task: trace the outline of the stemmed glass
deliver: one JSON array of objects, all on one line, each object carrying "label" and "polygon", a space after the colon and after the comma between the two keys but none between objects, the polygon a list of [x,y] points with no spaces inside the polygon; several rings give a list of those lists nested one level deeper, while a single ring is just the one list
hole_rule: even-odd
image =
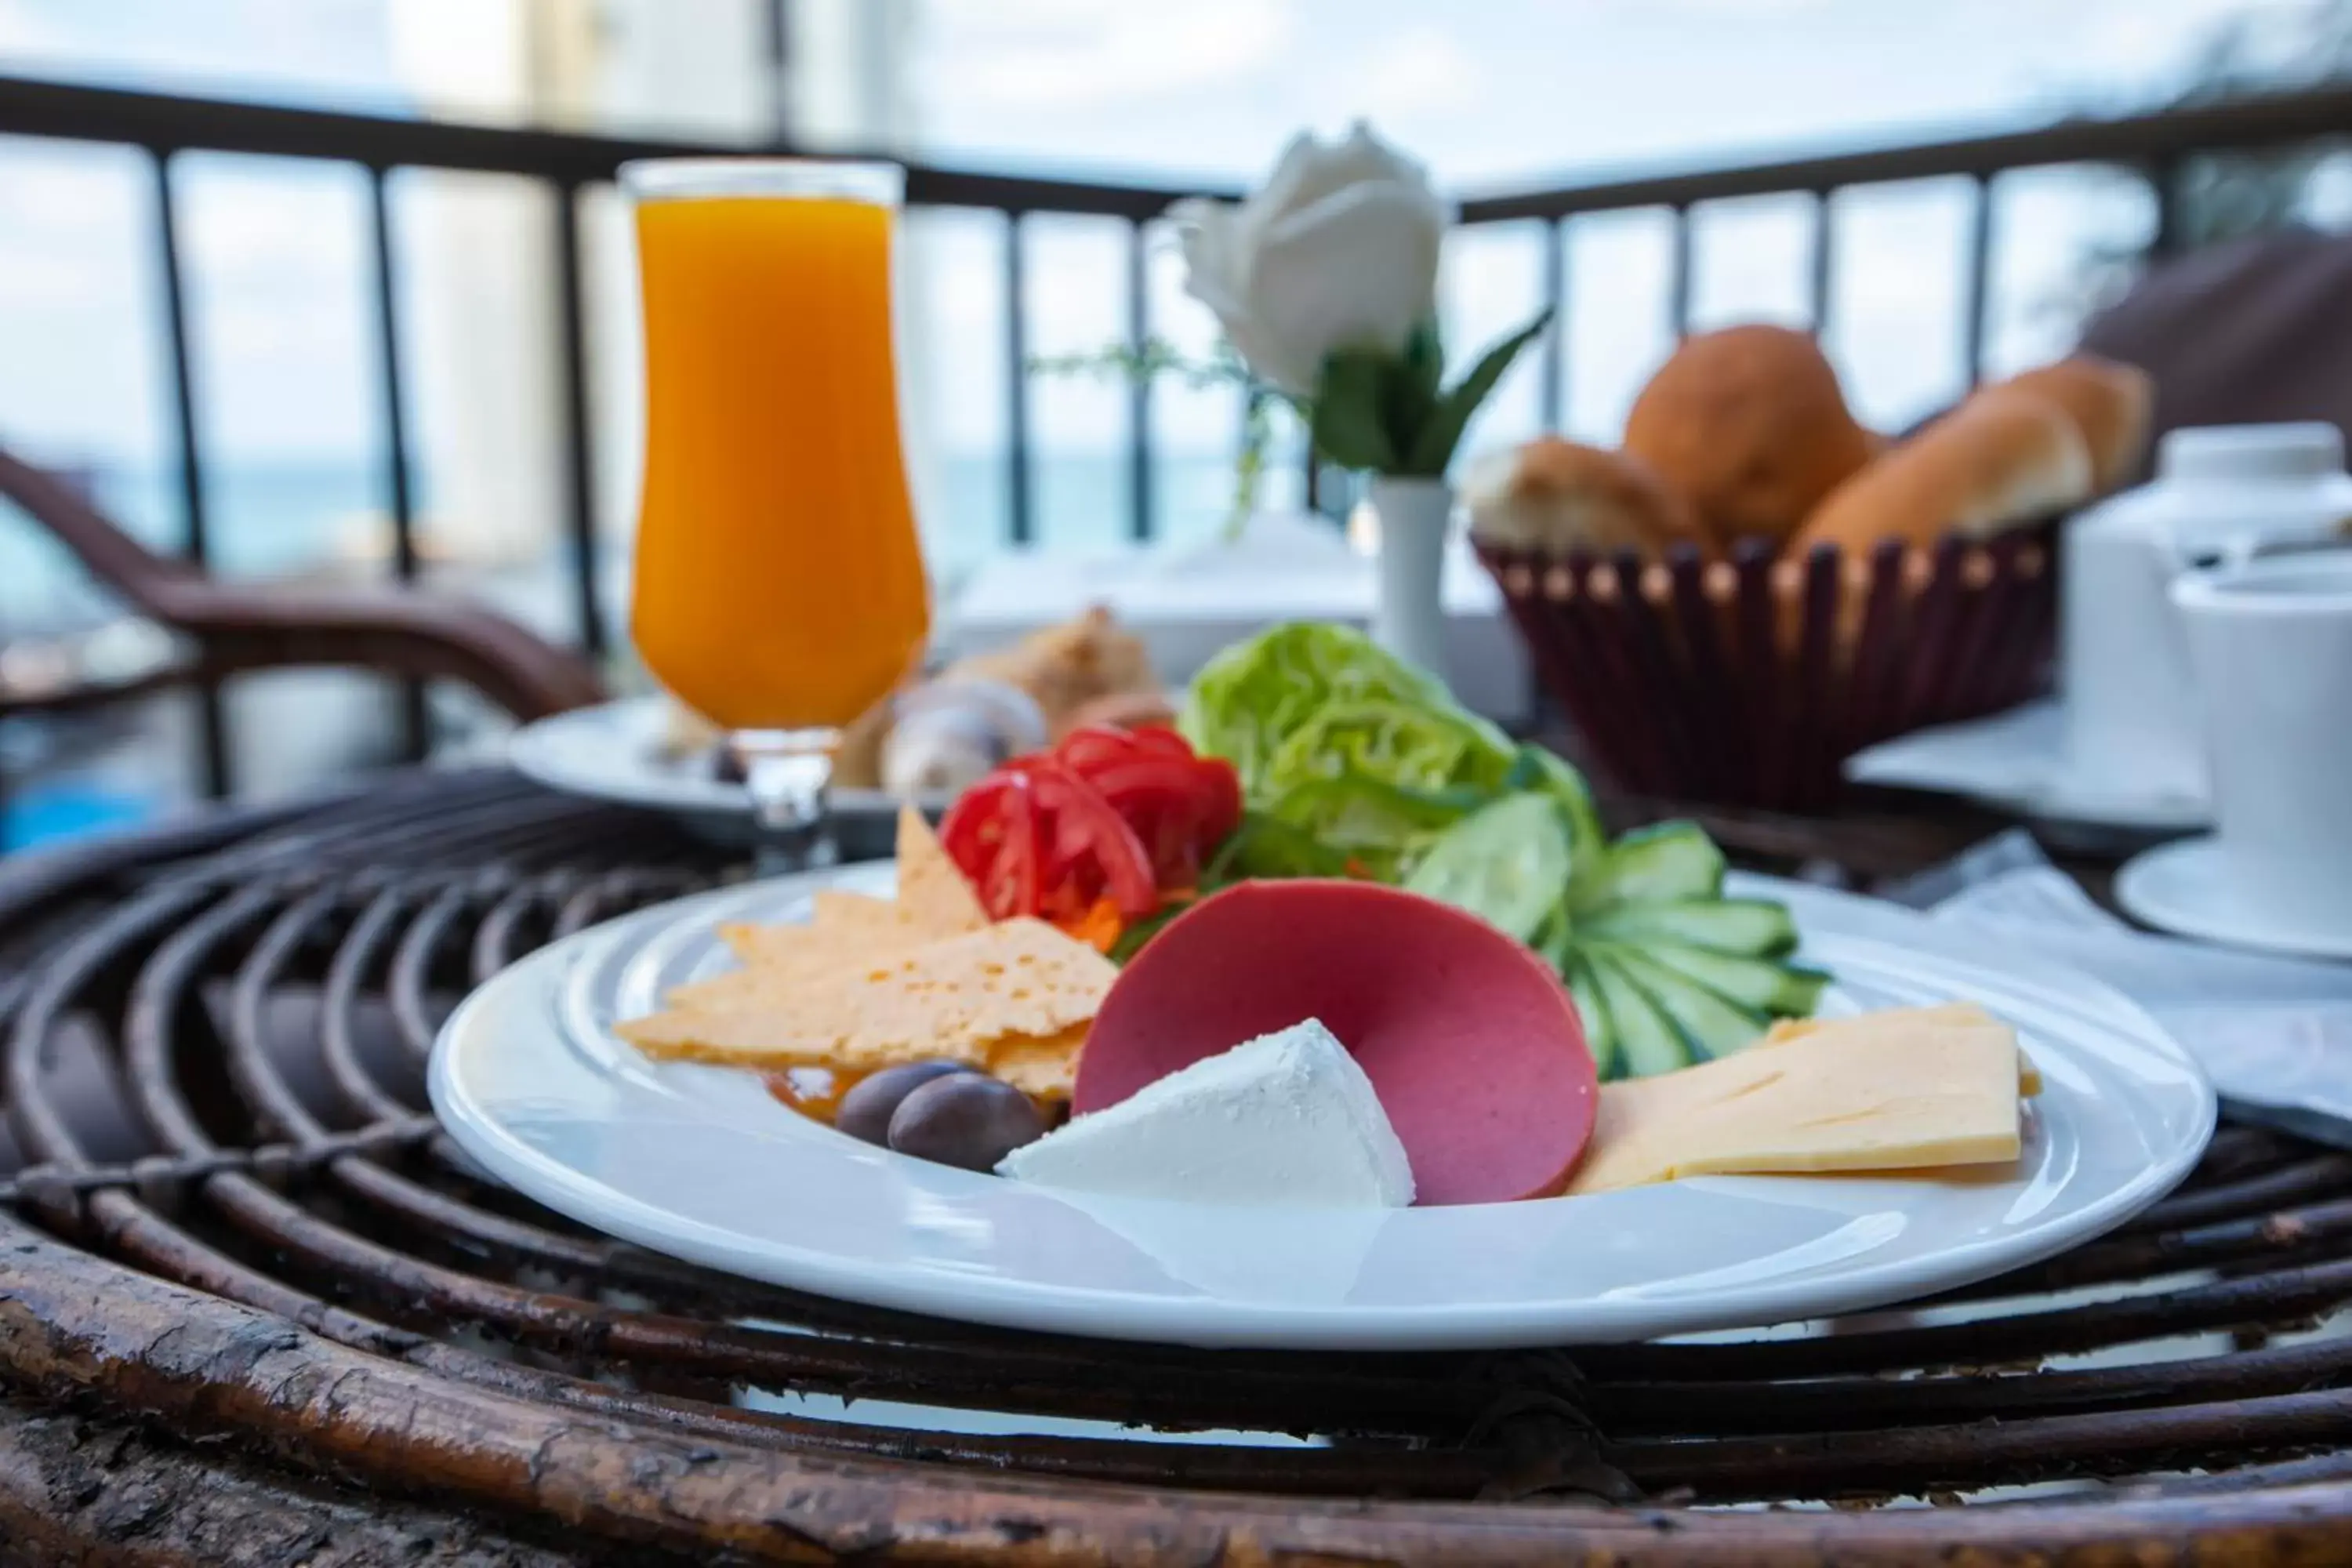
[{"label": "stemmed glass", "polygon": [[650,670],[672,694],[724,730],[766,835],[812,843],[822,826],[833,749],[845,725],[893,691],[918,662],[929,628],[929,589],[904,467],[893,347],[891,260],[904,172],[890,164],[747,158],[645,161],[624,166],[620,184],[634,206],[644,321],[646,451],[635,569],[633,637]]}]

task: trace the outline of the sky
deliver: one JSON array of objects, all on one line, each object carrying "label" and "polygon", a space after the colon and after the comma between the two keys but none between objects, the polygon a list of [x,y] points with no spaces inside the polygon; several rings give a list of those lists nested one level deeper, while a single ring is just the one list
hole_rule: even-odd
[{"label": "sky", "polygon": [[1486,0],[1192,0],[1181,5],[1117,5],[1098,0],[935,0],[918,67],[926,132],[958,151],[1247,175],[1299,124],[1336,130],[1360,114],[1419,153],[1446,179],[1470,188],[1622,165],[1738,158],[1799,145],[1855,145],[2032,118],[2103,100],[2132,102],[2179,66],[2185,49],[2216,21],[2251,7],[2242,0],[1558,0],[1527,5]]},{"label": "sky", "polygon": [[[2262,0],[907,0],[905,80],[916,148],[932,161],[1248,182],[1301,125],[1331,133],[1365,116],[1457,193],[1916,139],[2145,104],[2167,88],[2206,31],[2232,14],[2293,11]],[[353,458],[372,450],[376,409],[361,185],[352,171],[196,157],[181,172],[206,433],[234,459]],[[0,435],[36,449],[152,459],[169,449],[157,342],[148,170],[121,151],[0,141]],[[508,0],[0,0],[0,70],[413,113],[401,53]],[[1835,208],[1837,300],[1824,335],[1864,416],[1892,426],[1927,411],[1966,382],[1957,335],[1967,189],[1934,184],[1853,193]],[[1665,230],[1658,214],[1580,221],[1568,239],[1570,432],[1605,437],[1670,339],[1663,318]],[[1996,208],[1994,365],[2023,364],[2063,349],[2065,290],[2084,247],[2145,232],[2149,204],[2121,178],[2059,172],[2006,182]],[[927,422],[949,448],[985,450],[1003,432],[1000,224],[990,216],[913,219],[923,279],[920,319],[937,344]],[[1694,253],[1694,300],[1702,324],[1758,317],[1801,320],[1807,211],[1800,199],[1771,198],[1702,210]],[[1096,348],[1124,330],[1121,237],[1116,226],[1040,218],[1030,227],[1031,347],[1043,353]],[[1459,234],[1449,247],[1444,287],[1449,347],[1458,360],[1527,317],[1541,293],[1534,237],[1525,229]],[[1108,386],[1040,384],[1035,429],[1048,449],[1115,449],[1126,400]],[[664,46],[746,34],[749,0],[613,1],[604,26],[666,29]],[[1157,400],[1157,434],[1187,447],[1230,439],[1230,404],[1170,390]],[[1211,340],[1207,313],[1182,298],[1178,259],[1163,246],[1152,258],[1154,324],[1195,348]],[[1490,440],[1533,428],[1535,383],[1518,374],[1479,431]],[[637,94],[627,128],[660,130],[665,106]],[[709,110],[688,96],[667,121],[708,132]]]}]

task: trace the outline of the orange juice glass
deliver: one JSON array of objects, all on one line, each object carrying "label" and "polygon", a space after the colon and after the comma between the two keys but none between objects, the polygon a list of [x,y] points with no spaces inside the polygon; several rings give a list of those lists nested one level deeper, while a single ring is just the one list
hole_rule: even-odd
[{"label": "orange juice glass", "polygon": [[892,248],[903,173],[894,165],[757,159],[632,163],[620,176],[635,209],[645,333],[646,453],[634,581],[633,637],[651,672],[678,699],[729,731],[766,736],[749,754],[812,751],[890,692],[917,663],[929,629],[929,593],[901,450],[891,311]]}]

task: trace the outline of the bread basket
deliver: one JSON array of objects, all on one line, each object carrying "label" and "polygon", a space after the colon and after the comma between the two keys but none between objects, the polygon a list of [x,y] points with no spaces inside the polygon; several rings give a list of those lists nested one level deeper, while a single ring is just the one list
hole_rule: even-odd
[{"label": "bread basket", "polygon": [[1910,731],[1990,714],[2033,696],[2049,682],[2055,631],[2054,518],[1979,540],[1948,534],[1930,548],[1887,540],[1860,557],[1826,544],[1796,560],[1755,542],[1712,561],[1685,544],[1661,559],[1628,552],[1605,559],[1582,551],[1559,556],[1480,540],[1477,553],[1498,584],[1543,685],[1566,711],[1593,763],[1619,787],[1645,795],[1791,811],[1816,811],[1835,802],[1845,759],[1868,745]]}]

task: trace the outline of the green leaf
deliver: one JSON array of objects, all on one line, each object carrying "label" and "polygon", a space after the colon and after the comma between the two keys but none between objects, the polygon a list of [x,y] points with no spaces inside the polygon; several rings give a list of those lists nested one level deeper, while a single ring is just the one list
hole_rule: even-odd
[{"label": "green leaf", "polygon": [[1397,450],[1387,424],[1384,388],[1398,363],[1378,350],[1342,350],[1327,358],[1314,403],[1311,430],[1315,447],[1335,463],[1354,469],[1391,472],[1397,463]]},{"label": "green leaf", "polygon": [[1548,308],[1524,328],[1491,347],[1460,383],[1438,398],[1433,412],[1419,431],[1402,472],[1415,476],[1436,477],[1444,473],[1472,415],[1489,395],[1519,353],[1546,330],[1553,314]]},{"label": "green leaf", "polygon": [[1347,863],[1344,853],[1318,843],[1305,828],[1252,807],[1244,812],[1234,833],[1228,837],[1203,871],[1200,890],[1202,896],[1240,879],[1344,876]]},{"label": "green leaf", "polygon": [[1404,347],[1403,363],[1412,380],[1429,395],[1433,402],[1442,382],[1444,370],[1444,353],[1438,328],[1433,321],[1426,321],[1413,327]]},{"label": "green leaf", "polygon": [[1388,702],[1414,708],[1451,706],[1436,679],[1380,648],[1360,629],[1328,623],[1296,622],[1280,625],[1222,650],[1197,673],[1185,694],[1178,727],[1194,747],[1234,763],[1247,794],[1255,799],[1270,793],[1266,773],[1280,744],[1325,709],[1339,704]]},{"label": "green leaf", "polygon": [[1381,415],[1393,453],[1402,455],[1411,452],[1437,409],[1439,383],[1443,371],[1443,354],[1433,330],[1418,329],[1408,342],[1404,359],[1389,362],[1381,382]]}]

